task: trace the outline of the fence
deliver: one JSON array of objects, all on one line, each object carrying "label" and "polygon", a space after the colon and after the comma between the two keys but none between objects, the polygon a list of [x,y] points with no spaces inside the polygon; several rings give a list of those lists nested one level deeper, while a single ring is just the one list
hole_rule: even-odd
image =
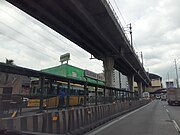
[{"label": "fence", "polygon": [[139,100],[139,101],[111,103],[112,104],[106,104],[94,106],[85,107],[73,108],[66,110],[57,111],[38,114],[29,116],[22,116],[14,118],[6,118],[2,119],[3,126],[5,129],[22,131],[28,134],[39,134],[43,133],[62,134],[82,134],[106,122],[122,114],[137,108],[146,104],[149,103],[149,100]]}]

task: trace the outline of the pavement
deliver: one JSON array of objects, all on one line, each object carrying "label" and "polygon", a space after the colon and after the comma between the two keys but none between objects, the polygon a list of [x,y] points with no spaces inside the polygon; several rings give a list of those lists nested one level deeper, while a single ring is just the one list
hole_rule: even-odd
[{"label": "pavement", "polygon": [[180,123],[180,106],[169,106],[166,101],[156,100],[155,100],[150,103],[134,111],[119,117],[95,129],[90,132],[86,133],[86,135],[180,135],[180,127],[179,129]]}]

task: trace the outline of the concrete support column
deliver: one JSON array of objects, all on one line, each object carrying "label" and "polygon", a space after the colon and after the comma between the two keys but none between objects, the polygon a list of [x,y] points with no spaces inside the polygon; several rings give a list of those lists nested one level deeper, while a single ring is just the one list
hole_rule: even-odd
[{"label": "concrete support column", "polygon": [[134,92],[134,75],[129,75],[128,77],[127,75],[128,81],[128,85],[131,92]]},{"label": "concrete support column", "polygon": [[[106,85],[108,87],[112,87],[113,85],[113,73],[114,63],[114,59],[111,57],[107,57],[103,59],[104,73]],[[112,95],[112,91],[108,90],[107,89],[105,95],[107,96],[111,96]]]},{"label": "concrete support column", "polygon": [[139,97],[142,97],[143,90],[142,83],[143,82],[137,82],[138,89]]}]

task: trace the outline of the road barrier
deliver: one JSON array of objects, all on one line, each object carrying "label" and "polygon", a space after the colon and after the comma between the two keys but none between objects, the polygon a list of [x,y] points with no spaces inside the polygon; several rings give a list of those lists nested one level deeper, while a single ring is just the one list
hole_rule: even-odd
[{"label": "road barrier", "polygon": [[148,100],[140,100],[136,101],[120,102],[115,103],[99,105],[95,106],[83,107],[67,109],[68,110],[62,110],[54,112],[47,112],[38,114],[31,116],[21,116],[13,118],[3,118],[2,120],[3,128],[10,130],[25,131],[26,134],[40,134],[44,133],[59,134],[70,134],[79,135],[91,130],[100,125],[116,117],[140,107],[151,101]]}]

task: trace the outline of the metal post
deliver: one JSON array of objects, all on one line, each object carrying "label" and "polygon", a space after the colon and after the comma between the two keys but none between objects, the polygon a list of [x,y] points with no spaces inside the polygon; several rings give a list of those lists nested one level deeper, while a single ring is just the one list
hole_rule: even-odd
[{"label": "metal post", "polygon": [[66,106],[69,107],[69,103],[70,95],[70,81],[68,81],[68,87],[66,100]]},{"label": "metal post", "polygon": [[95,105],[97,105],[97,91],[98,87],[96,85],[95,90]]},{"label": "metal post", "polygon": [[105,98],[106,94],[106,92],[105,94],[106,90],[105,86],[103,91],[104,97],[104,104],[107,102],[105,101],[106,99],[105,100],[106,96]]},{"label": "metal post", "polygon": [[87,81],[84,86],[84,106],[86,106],[87,98]]},{"label": "metal post", "polygon": [[130,31],[131,43],[132,48],[133,48],[133,44],[132,33],[132,27],[130,22],[129,27]]},{"label": "metal post", "polygon": [[120,100],[122,103],[123,99],[123,94],[121,90],[120,92]]},{"label": "metal post", "polygon": [[[53,87],[52,86],[52,80],[50,80],[50,90],[51,92]],[[60,92],[56,93],[59,94],[59,93]]]},{"label": "metal post", "polygon": [[113,97],[112,99],[113,95],[113,90],[112,89],[108,90],[110,91],[109,98],[109,103],[112,103]]},{"label": "metal post", "polygon": [[45,77],[44,76],[40,76],[40,91],[41,89],[40,94],[40,102],[39,111],[42,112],[43,112],[43,97],[44,89],[44,85]]},{"label": "metal post", "polygon": [[3,113],[3,109],[2,98],[2,94],[0,94],[0,131],[2,128],[2,118],[3,116],[2,117]]},{"label": "metal post", "polygon": [[176,58],[175,60],[175,65],[176,73],[177,81],[176,79],[177,84],[177,88],[179,88],[179,80],[178,76],[177,67]]},{"label": "metal post", "polygon": [[122,96],[122,100],[124,103],[124,92],[123,90]]},{"label": "metal post", "polygon": [[143,56],[142,52],[140,53],[141,55],[142,67],[144,63],[143,60]]}]

